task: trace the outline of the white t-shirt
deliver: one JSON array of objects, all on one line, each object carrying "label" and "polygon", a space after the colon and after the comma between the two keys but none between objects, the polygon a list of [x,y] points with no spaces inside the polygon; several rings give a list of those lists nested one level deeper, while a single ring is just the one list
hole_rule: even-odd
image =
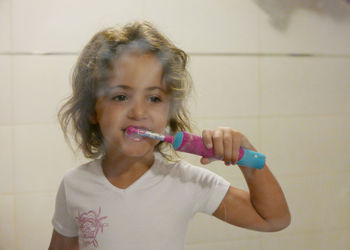
[{"label": "white t-shirt", "polygon": [[173,163],[166,161],[160,154],[155,154],[155,161],[151,168],[142,176],[126,189],[120,189],[111,184],[104,175],[101,164],[102,160],[95,160],[67,172],[62,181],[57,194],[56,207],[52,223],[56,231],[64,236],[71,237],[79,236],[79,243],[80,249],[131,250],[177,250],[184,249],[186,231],[190,219],[198,212],[212,214],[218,208],[230,185],[227,181],[209,170],[191,165],[184,161]]}]

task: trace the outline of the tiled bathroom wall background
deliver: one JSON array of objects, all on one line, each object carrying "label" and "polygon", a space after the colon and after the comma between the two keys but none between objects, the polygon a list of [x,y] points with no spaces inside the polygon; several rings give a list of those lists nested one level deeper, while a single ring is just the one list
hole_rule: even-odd
[{"label": "tiled bathroom wall background", "polygon": [[[55,196],[60,181],[65,171],[86,161],[79,156],[75,157],[65,143],[56,119],[57,109],[69,92],[69,78],[72,67],[82,47],[98,29],[135,20],[149,20],[190,55],[190,67],[196,86],[195,101],[190,104],[198,128],[214,128],[219,125],[231,126],[244,132],[262,153],[267,155],[268,163],[284,190],[292,213],[292,223],[286,230],[275,233],[261,233],[234,227],[206,215],[197,215],[190,225],[186,242],[186,250],[262,249],[266,250],[295,249],[350,250],[350,5],[344,0],[179,0],[175,1],[155,0],[72,0],[0,0],[0,250],[34,250],[47,249],[52,231],[50,221],[53,213]],[[235,186],[246,188],[239,170],[216,162],[207,167],[222,175]],[[199,157],[185,156],[191,162],[199,165]]]}]

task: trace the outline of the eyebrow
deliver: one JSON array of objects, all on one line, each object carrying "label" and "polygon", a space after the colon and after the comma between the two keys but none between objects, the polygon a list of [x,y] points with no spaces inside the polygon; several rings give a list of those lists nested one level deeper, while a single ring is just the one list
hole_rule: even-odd
[{"label": "eyebrow", "polygon": [[[133,88],[129,86],[125,85],[115,85],[108,88],[110,90],[117,88],[120,88],[126,90],[132,90]],[[166,91],[162,88],[157,86],[154,86],[146,88],[147,91],[158,90],[163,91],[161,92],[165,92]]]}]

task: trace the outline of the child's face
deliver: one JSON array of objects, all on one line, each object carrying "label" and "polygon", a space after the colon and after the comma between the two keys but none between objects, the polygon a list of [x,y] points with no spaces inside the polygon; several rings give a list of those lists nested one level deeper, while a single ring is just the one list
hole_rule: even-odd
[{"label": "child's face", "polygon": [[95,109],[95,115],[92,120],[99,124],[101,130],[104,138],[104,142],[107,148],[107,154],[111,154],[138,157],[152,154],[155,146],[158,142],[152,139],[145,138],[139,139],[134,139],[126,136],[125,131],[127,127],[132,126],[144,128],[153,132],[162,133],[167,125],[169,120],[170,98],[166,91],[166,87],[162,81],[162,66],[158,58],[150,54],[145,54],[125,52],[115,63],[111,78],[107,87],[103,94],[98,97]]}]

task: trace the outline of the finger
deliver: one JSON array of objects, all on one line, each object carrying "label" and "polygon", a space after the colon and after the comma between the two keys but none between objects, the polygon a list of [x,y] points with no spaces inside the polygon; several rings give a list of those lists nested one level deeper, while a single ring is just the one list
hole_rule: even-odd
[{"label": "finger", "polygon": [[200,160],[201,164],[205,165],[210,163],[218,159],[212,158],[206,158],[202,157]]},{"label": "finger", "polygon": [[239,151],[241,144],[241,134],[239,132],[235,132],[233,137],[232,150],[232,160],[234,164],[236,164],[238,160],[239,156]]},{"label": "finger", "polygon": [[233,160],[233,135],[231,130],[225,130],[223,134],[223,144],[224,156],[223,160],[225,161],[225,165],[231,165],[231,163]]},{"label": "finger", "polygon": [[213,142],[214,152],[216,157],[220,159],[222,159],[224,155],[224,151],[223,136],[223,132],[220,130],[214,130],[212,138]]},{"label": "finger", "polygon": [[207,149],[209,149],[213,148],[213,144],[212,137],[213,131],[211,130],[203,130],[202,134],[203,142],[205,145]]}]

